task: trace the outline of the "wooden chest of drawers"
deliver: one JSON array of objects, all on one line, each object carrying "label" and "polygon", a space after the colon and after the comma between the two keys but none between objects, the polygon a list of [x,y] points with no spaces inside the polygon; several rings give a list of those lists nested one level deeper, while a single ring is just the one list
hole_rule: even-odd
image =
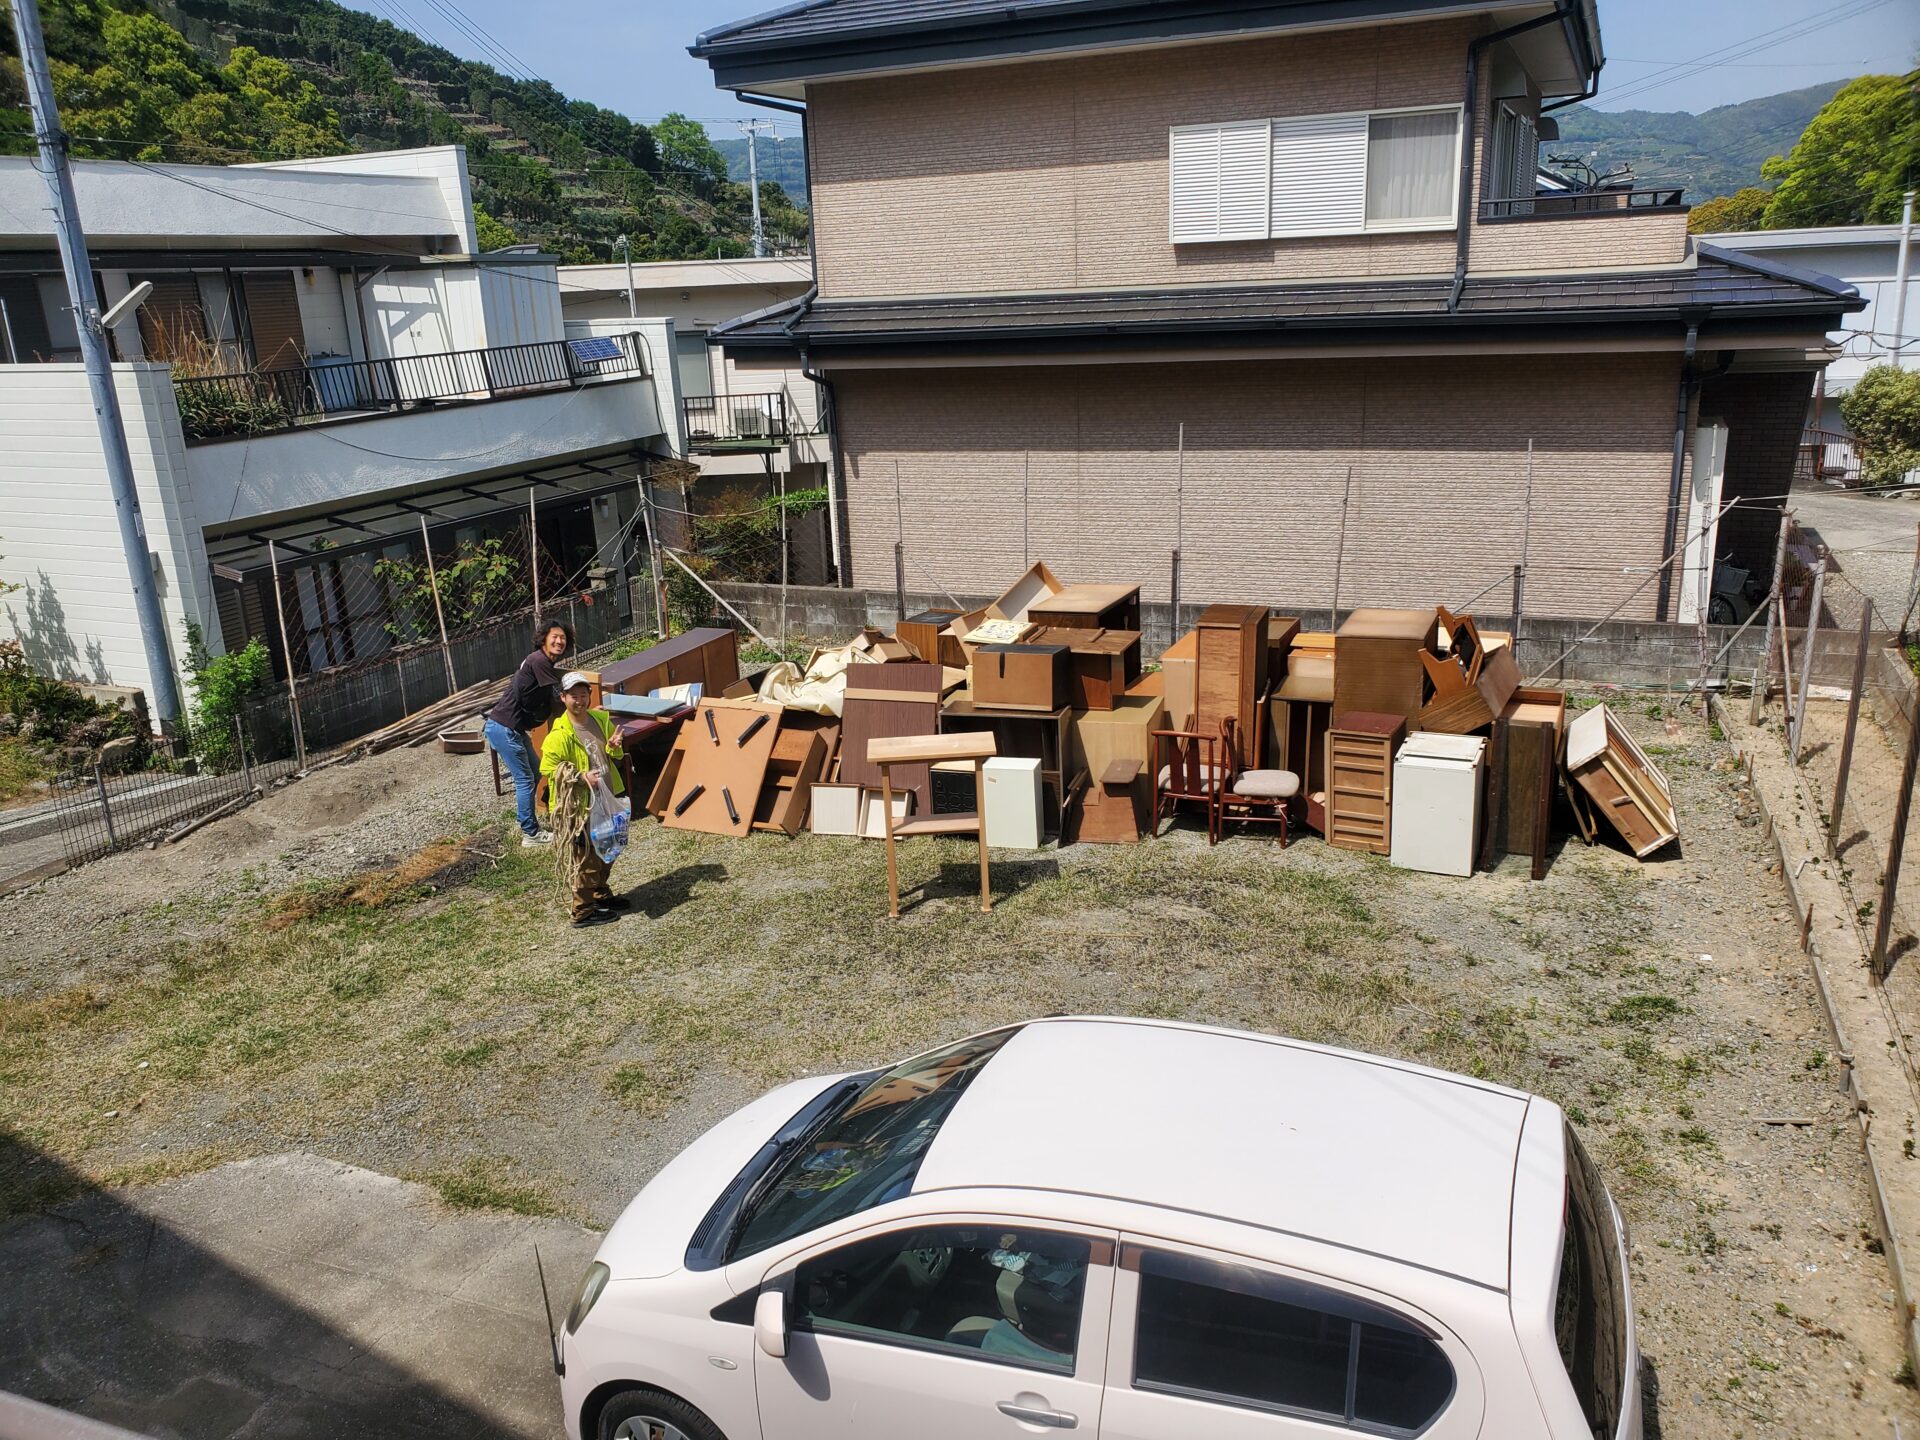
[{"label": "wooden chest of drawers", "polygon": [[1389,852],[1391,835],[1391,787],[1394,755],[1407,730],[1405,716],[1350,710],[1335,715],[1327,738],[1327,841],[1331,845],[1385,855]]}]

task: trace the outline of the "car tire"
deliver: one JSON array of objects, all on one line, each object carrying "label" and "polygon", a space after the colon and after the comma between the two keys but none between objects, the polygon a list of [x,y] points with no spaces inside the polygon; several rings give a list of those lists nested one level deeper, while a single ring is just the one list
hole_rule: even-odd
[{"label": "car tire", "polygon": [[727,1440],[722,1432],[702,1413],[678,1398],[658,1390],[637,1388],[616,1394],[601,1409],[597,1430],[598,1440]]}]

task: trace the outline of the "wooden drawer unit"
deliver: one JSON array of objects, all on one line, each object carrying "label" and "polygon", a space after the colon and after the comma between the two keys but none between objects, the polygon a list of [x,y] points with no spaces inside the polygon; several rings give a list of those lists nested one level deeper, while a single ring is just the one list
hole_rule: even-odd
[{"label": "wooden drawer unit", "polygon": [[1141,633],[1135,630],[1078,629],[1059,627],[1038,630],[1028,637],[1029,644],[1062,646],[1070,650],[1068,704],[1075,709],[1112,710],[1141,672]]},{"label": "wooden drawer unit", "polygon": [[1437,618],[1432,610],[1365,608],[1353,611],[1336,632],[1333,701],[1335,716],[1350,712],[1397,713],[1410,720],[1417,716],[1426,700],[1427,676],[1419,655],[1437,633]]},{"label": "wooden drawer unit", "polygon": [[602,690],[641,696],[656,688],[691,683],[702,683],[706,697],[714,698],[739,679],[737,631],[708,626],[688,631],[628,658],[608,664],[600,671]]},{"label": "wooden drawer unit", "polygon": [[1026,618],[1036,626],[1082,629],[1140,630],[1140,587],[1136,585],[1076,584],[1067,586],[1047,599],[1035,602],[1027,609]]},{"label": "wooden drawer unit", "polygon": [[1395,753],[1407,730],[1404,716],[1351,711],[1336,715],[1327,736],[1327,840],[1332,845],[1384,855],[1390,850],[1392,772]]}]

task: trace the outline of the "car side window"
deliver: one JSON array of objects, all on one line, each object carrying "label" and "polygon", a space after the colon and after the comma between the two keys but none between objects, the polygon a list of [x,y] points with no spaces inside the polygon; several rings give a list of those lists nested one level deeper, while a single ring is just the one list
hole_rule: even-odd
[{"label": "car side window", "polygon": [[1066,1374],[1073,1373],[1091,1241],[1067,1234],[992,1226],[966,1227],[940,1226],[901,1232],[855,1243],[803,1263],[795,1270],[791,1323],[794,1329],[966,1355],[987,1361]]},{"label": "car side window", "polygon": [[1350,1295],[1247,1267],[1152,1251],[1133,1251],[1139,1273],[1133,1387],[1338,1424],[1368,1433],[1406,1436],[1420,1433],[1445,1408],[1454,1390],[1453,1368],[1433,1338],[1408,1318]]}]

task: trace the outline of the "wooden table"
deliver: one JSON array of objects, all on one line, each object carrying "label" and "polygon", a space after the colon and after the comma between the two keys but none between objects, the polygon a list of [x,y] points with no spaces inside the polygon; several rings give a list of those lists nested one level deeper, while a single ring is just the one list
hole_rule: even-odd
[{"label": "wooden table", "polygon": [[988,733],[873,738],[867,745],[867,760],[879,769],[881,777],[891,919],[901,917],[895,839],[920,835],[977,835],[982,913],[990,912],[992,906],[985,825],[981,811],[926,815],[911,819],[898,819],[893,813],[891,771],[893,764],[929,765],[950,761],[973,761],[977,796],[984,793],[983,761],[996,756],[995,738]]}]

